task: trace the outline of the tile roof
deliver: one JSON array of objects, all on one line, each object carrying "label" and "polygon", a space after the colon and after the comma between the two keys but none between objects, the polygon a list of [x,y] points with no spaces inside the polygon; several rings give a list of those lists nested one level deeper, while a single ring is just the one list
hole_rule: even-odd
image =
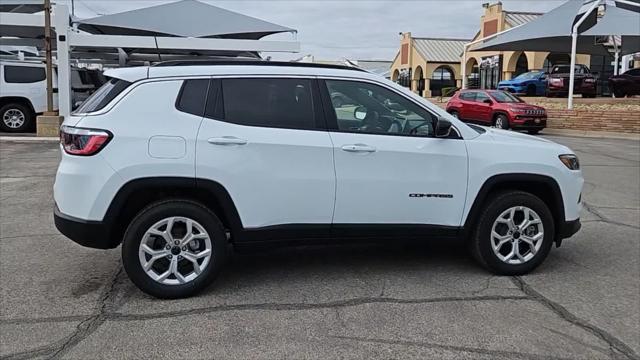
[{"label": "tile roof", "polygon": [[426,61],[431,62],[459,62],[465,44],[472,40],[466,39],[456,39],[434,38],[413,38],[413,43],[415,48]]},{"label": "tile roof", "polygon": [[515,27],[529,22],[544,14],[543,13],[523,12],[518,12],[504,11],[505,15],[505,22],[511,27]]}]

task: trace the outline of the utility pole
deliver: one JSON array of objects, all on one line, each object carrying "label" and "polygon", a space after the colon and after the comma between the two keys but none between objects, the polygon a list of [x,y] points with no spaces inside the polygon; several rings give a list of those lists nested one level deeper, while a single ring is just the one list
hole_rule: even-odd
[{"label": "utility pole", "polygon": [[51,0],[44,0],[45,29],[45,43],[46,61],[47,83],[47,109],[48,115],[53,115],[53,72],[52,57],[51,34]]}]

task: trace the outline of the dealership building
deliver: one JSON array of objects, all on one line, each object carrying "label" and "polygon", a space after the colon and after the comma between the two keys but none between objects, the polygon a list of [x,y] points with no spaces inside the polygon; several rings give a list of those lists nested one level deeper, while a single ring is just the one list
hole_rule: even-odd
[{"label": "dealership building", "polygon": [[[543,13],[506,11],[501,2],[491,4],[484,4],[484,13],[481,17],[479,30],[472,39],[452,39],[413,37],[411,33],[403,33],[400,43],[400,47],[390,70],[391,79],[425,97],[440,96],[443,88],[450,87],[461,87],[463,75],[467,78],[468,88],[495,89],[499,81],[508,80],[522,73],[533,70],[549,71],[554,65],[570,63],[569,49],[564,53],[517,51],[468,51],[466,58],[466,74],[461,74],[464,45],[471,42],[529,22],[543,14]],[[598,93],[602,95],[609,95],[605,80],[613,74],[612,59],[602,55],[593,55],[577,54],[576,63],[586,65],[600,77]]]}]

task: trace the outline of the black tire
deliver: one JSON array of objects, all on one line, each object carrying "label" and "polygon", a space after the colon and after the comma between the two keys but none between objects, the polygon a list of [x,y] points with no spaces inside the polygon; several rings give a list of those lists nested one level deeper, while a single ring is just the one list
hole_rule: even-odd
[{"label": "black tire", "polygon": [[507,116],[502,114],[498,114],[495,118],[494,122],[494,126],[502,129],[507,130],[510,128],[509,123],[508,117]]},{"label": "black tire", "polygon": [[613,92],[616,98],[624,98],[626,95],[627,94],[623,91],[619,90],[614,90]]},{"label": "black tire", "polygon": [[529,96],[535,96],[536,94],[536,86],[532,84],[531,84],[527,86],[526,95]]},{"label": "black tire", "polygon": [[542,130],[540,129],[531,129],[526,132],[531,135],[535,135],[540,134],[538,133]]},{"label": "black tire", "polygon": [[[484,210],[478,219],[476,227],[469,244],[472,255],[480,264],[494,274],[511,276],[527,274],[540,265],[548,255],[553,244],[555,231],[555,225],[551,212],[545,203],[537,197],[527,192],[513,190],[500,192],[490,197]],[[543,225],[544,233],[540,248],[532,258],[523,264],[509,264],[499,259],[494,253],[491,243],[491,234],[494,222],[504,211],[517,206],[524,206],[536,212],[539,216]]]},{"label": "black tire", "polygon": [[596,94],[582,94],[582,98],[595,98],[596,96]]},{"label": "black tire", "polygon": [[[4,132],[16,133],[21,132],[26,132],[33,129],[35,120],[35,116],[29,107],[23,104],[19,103],[10,103],[5,105],[0,108],[0,130]],[[20,115],[24,117],[23,123],[19,126],[10,126],[10,124],[5,121],[6,117],[10,116],[12,112],[16,114]]]},{"label": "black tire", "polygon": [[460,119],[459,114],[457,111],[453,110],[454,111],[451,111],[448,113],[457,119]]},{"label": "black tire", "polygon": [[[122,248],[122,254],[124,269],[133,283],[142,291],[157,298],[170,299],[189,297],[204,289],[217,277],[227,258],[228,243],[224,227],[218,217],[206,207],[198,203],[187,200],[176,199],[153,203],[144,209],[132,220],[125,233]],[[205,269],[193,280],[184,284],[168,285],[156,281],[146,274],[139,260],[139,248],[145,232],[156,223],[166,218],[175,216],[180,216],[189,218],[199,223],[206,231],[211,241],[212,254],[209,262]]]}]

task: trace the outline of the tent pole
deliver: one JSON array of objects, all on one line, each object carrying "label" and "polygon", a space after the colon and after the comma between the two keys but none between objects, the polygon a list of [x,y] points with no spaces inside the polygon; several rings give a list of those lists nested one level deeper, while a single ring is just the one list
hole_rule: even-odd
[{"label": "tent pole", "polygon": [[578,31],[579,27],[587,18],[600,4],[603,0],[596,0],[582,16],[574,25],[572,29],[572,40],[571,59],[571,63],[569,85],[567,106],[569,110],[573,109],[573,95],[574,89],[575,73],[576,55],[577,49]]}]

